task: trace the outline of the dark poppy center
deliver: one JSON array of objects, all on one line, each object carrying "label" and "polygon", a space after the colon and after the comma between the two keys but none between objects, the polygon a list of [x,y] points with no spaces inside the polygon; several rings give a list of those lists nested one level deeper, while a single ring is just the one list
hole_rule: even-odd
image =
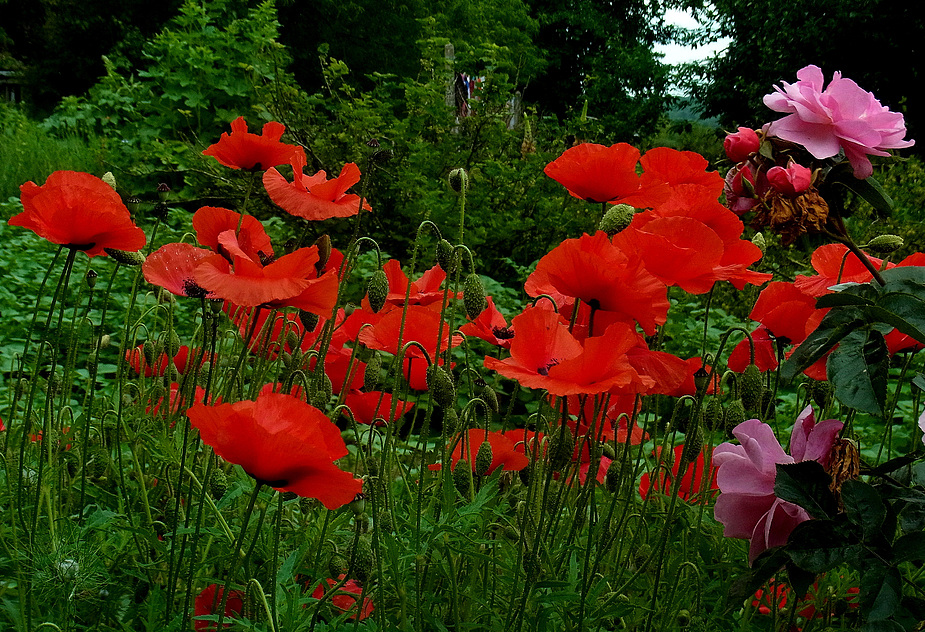
[{"label": "dark poppy center", "polygon": [[73,249],[82,251],[86,251],[94,247],[97,244],[94,242],[83,244],[68,244],[67,247]]},{"label": "dark poppy center", "polygon": [[540,367],[537,369],[537,373],[543,376],[548,376],[550,369],[560,363],[558,359],[552,358],[549,362],[545,367]]},{"label": "dark poppy center", "polygon": [[200,298],[204,298],[209,292],[197,284],[191,279],[188,278],[183,280],[183,292],[187,297]]},{"label": "dark poppy center", "polygon": [[509,327],[504,327],[496,326],[492,328],[492,332],[495,337],[502,340],[506,340],[514,338],[515,334],[513,330]]}]

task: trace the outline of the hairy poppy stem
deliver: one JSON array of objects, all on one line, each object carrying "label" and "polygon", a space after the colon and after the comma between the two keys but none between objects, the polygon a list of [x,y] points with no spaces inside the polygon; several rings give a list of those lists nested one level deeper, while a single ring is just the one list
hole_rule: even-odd
[{"label": "hairy poppy stem", "polygon": [[237,570],[240,565],[239,559],[241,550],[246,533],[250,517],[252,513],[263,484],[258,481],[255,484],[255,488],[251,496],[242,521],[241,531],[235,543],[232,560],[222,591],[221,601],[219,605],[218,618],[216,629],[221,629],[225,614],[229,592],[229,587]]}]

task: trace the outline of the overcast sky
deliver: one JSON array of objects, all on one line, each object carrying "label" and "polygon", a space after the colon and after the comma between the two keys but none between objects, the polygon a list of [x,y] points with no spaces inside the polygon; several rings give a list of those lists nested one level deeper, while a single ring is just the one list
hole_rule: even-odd
[{"label": "overcast sky", "polygon": [[[698,47],[694,49],[676,44],[655,46],[656,51],[665,55],[663,62],[670,65],[703,59],[709,57],[725,48],[728,43],[727,39],[722,41]],[[675,24],[687,28],[696,28],[700,25],[688,14],[682,11],[674,10],[668,10],[665,17],[668,24]]]}]

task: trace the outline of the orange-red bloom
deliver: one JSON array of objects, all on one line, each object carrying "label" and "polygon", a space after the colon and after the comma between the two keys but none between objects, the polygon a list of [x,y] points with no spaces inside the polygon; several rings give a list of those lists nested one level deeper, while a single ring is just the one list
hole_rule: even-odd
[{"label": "orange-red bloom", "polygon": [[[686,464],[678,488],[678,497],[689,502],[698,502],[712,496],[719,488],[716,481],[717,470],[713,467],[709,456],[706,460],[702,450],[693,462]],[[661,468],[655,474],[644,473],[639,486],[639,493],[643,499],[647,499],[652,491],[670,495],[680,468],[683,445],[678,445],[673,448],[672,460],[670,473]],[[705,484],[704,479],[705,469],[708,474],[709,480]],[[662,452],[659,447],[658,453]]]},{"label": "orange-red bloom", "polygon": [[249,133],[247,124],[243,116],[231,122],[231,134],[223,132],[219,141],[202,152],[204,155],[213,156],[223,165],[235,169],[242,169],[250,171],[258,171],[289,163],[293,154],[300,154],[304,158],[304,151],[301,147],[280,142],[285,126],[275,121],[267,122],[263,127],[261,135]]},{"label": "orange-red bloom", "polygon": [[414,403],[395,399],[395,412],[392,414],[393,398],[392,394],[378,391],[348,393],[345,398],[345,403],[352,413],[355,420],[359,423],[381,426],[400,418],[414,407]]},{"label": "orange-red bloom", "polygon": [[[325,171],[319,171],[313,176],[304,175],[303,170],[306,164],[305,154],[297,152],[293,154],[290,160],[293,171],[294,181],[290,182],[274,168],[267,170],[263,177],[263,182],[269,196],[273,202],[292,215],[312,221],[323,220],[338,217],[349,217],[357,214],[360,209],[360,197],[355,194],[349,194],[345,192],[360,180],[360,171],[355,163],[346,163],[337,178],[328,179]],[[362,209],[369,211],[373,210],[364,199]]]},{"label": "orange-red bloom", "polygon": [[199,298],[214,298],[214,294],[199,286],[195,281],[194,272],[202,260],[212,255],[212,252],[186,243],[170,243],[163,246],[147,257],[142,265],[142,269],[145,280],[152,284],[163,288],[175,295]]},{"label": "orange-red bloom", "polygon": [[[522,450],[518,451],[515,446],[515,440],[505,433],[475,429],[470,429],[460,435],[451,456],[451,467],[453,470],[462,458],[468,462],[473,471],[475,471],[475,458],[482,443],[488,442],[492,450],[492,460],[486,474],[490,474],[498,468],[509,471],[520,471],[529,464],[529,460]],[[440,464],[430,465],[430,469],[440,469]]]},{"label": "orange-red bloom", "polygon": [[575,197],[592,202],[603,203],[625,203],[633,206],[642,205],[635,197],[640,191],[640,179],[636,172],[636,168],[640,155],[638,150],[624,142],[609,147],[591,143],[585,143],[567,149],[560,157],[548,164],[544,170],[545,174],[560,183]]},{"label": "orange-red bloom", "polygon": [[57,171],[48,176],[45,185],[39,186],[31,181],[21,185],[21,201],[25,210],[9,219],[9,225],[27,228],[50,242],[86,252],[89,257],[103,255],[106,248],[127,251],[136,251],[144,247],[146,240],[143,231],[134,224],[128,210],[115,190],[100,179],[90,174],[70,171]]},{"label": "orange-red bloom", "polygon": [[[359,613],[357,613],[357,600],[363,591],[361,586],[356,580],[350,579],[345,582],[330,600],[334,607],[344,612],[351,612],[348,620],[355,620],[359,614],[359,621],[367,618],[374,610],[373,602],[369,597],[365,597]],[[312,593],[313,598],[320,599],[324,596],[325,592],[345,578],[346,574],[340,574],[337,579],[328,578],[318,585]],[[326,582],[327,587],[323,586]]]},{"label": "orange-red bloom", "polygon": [[193,426],[199,429],[203,441],[212,447],[219,456],[238,465],[259,482],[283,491],[290,491],[298,495],[318,499],[329,509],[336,509],[352,501],[362,489],[362,481],[339,469],[334,462],[349,453],[338,429],[321,411],[288,394],[261,393],[256,400],[209,406],[197,403],[187,413]]},{"label": "orange-red bloom", "polygon": [[[224,589],[216,584],[211,584],[197,595],[194,602],[194,629],[198,632],[215,631],[217,626],[215,622],[211,621],[199,620],[198,617],[217,614],[216,610],[220,606]],[[224,616],[225,620],[239,617],[243,609],[244,591],[230,590],[226,602]],[[232,623],[228,622],[221,627],[230,627]]]},{"label": "orange-red bloom", "polygon": [[511,343],[515,333],[505,318],[497,308],[491,296],[486,296],[488,306],[481,312],[477,318],[460,327],[460,331],[467,336],[474,336],[501,348],[510,349]]}]

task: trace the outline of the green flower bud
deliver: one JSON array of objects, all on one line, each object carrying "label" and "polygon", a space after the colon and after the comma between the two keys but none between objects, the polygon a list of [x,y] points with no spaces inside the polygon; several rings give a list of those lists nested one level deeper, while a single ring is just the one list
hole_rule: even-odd
[{"label": "green flower bud", "polygon": [[444,408],[443,425],[443,432],[444,436],[449,436],[460,430],[461,430],[459,416],[455,409],[451,407],[449,408]]},{"label": "green flower bud", "polygon": [[487,440],[482,442],[478,449],[475,461],[475,473],[481,476],[488,474],[493,460],[492,448],[489,442]]},{"label": "green flower bud", "polygon": [[679,472],[689,464],[694,462],[702,450],[704,441],[704,435],[702,429],[698,426],[694,432],[690,432],[685,435],[685,441],[680,460]]},{"label": "green flower bud", "polygon": [[445,239],[441,239],[437,244],[436,255],[437,262],[441,269],[449,275],[453,274],[456,269],[458,261],[458,257],[449,241]]},{"label": "green flower bud", "polygon": [[480,391],[480,396],[491,411],[497,414],[500,410],[499,402],[495,390],[486,384]]},{"label": "green flower bud", "polygon": [[372,576],[375,565],[375,560],[371,542],[368,536],[361,536],[357,541],[352,553],[353,565],[353,572],[351,574],[361,581],[366,581]]},{"label": "green flower bud", "polygon": [[382,364],[380,356],[374,352],[367,361],[364,373],[364,380],[363,387],[365,391],[373,391],[379,383]]},{"label": "green flower bud", "polygon": [[369,280],[367,288],[367,295],[371,309],[374,313],[378,313],[382,309],[385,304],[389,288],[387,276],[383,270],[381,269],[375,271]]},{"label": "green flower bud", "polygon": [[145,256],[139,252],[131,252],[123,251],[111,248],[104,248],[104,251],[111,257],[120,264],[133,267],[142,265],[145,261]]},{"label": "green flower bud", "polygon": [[740,398],[747,414],[756,414],[759,412],[763,393],[763,378],[762,374],[756,365],[750,364],[745,370],[740,378],[740,387],[739,392]]},{"label": "green flower bud", "polygon": [[724,413],[721,403],[718,397],[711,397],[706,406],[704,414],[704,424],[707,429],[711,430],[715,430],[722,426],[723,423]]},{"label": "green flower bud", "polygon": [[436,403],[443,408],[452,408],[456,402],[456,392],[452,377],[444,368],[435,364],[433,364],[428,367],[426,374],[426,380],[428,388],[431,392]]},{"label": "green flower bud", "polygon": [[895,251],[903,247],[904,241],[902,237],[890,234],[878,236],[869,241],[867,245],[868,249],[877,254],[887,254]]},{"label": "green flower bud", "polygon": [[460,459],[453,470],[452,475],[454,485],[459,493],[464,497],[467,497],[471,483],[471,472],[469,464],[465,459]]},{"label": "green flower bud", "polygon": [[744,406],[740,399],[735,399],[730,402],[725,411],[724,424],[727,430],[730,431],[739,424],[746,420],[746,414]]},{"label": "green flower bud", "polygon": [[167,345],[168,354],[172,357],[176,356],[179,352],[181,347],[181,341],[178,335],[175,330],[170,330],[167,336]]},{"label": "green flower bud", "polygon": [[349,508],[353,511],[354,515],[358,517],[363,515],[365,511],[366,505],[366,497],[363,493],[359,493],[355,496],[354,500],[349,503]]},{"label": "green flower bud", "polygon": [[575,440],[571,431],[568,427],[563,425],[555,433],[550,441],[548,457],[550,465],[553,470],[560,470],[571,461],[575,447]]},{"label": "green flower bud", "polygon": [[610,207],[603,217],[599,225],[599,230],[606,232],[610,236],[620,232],[629,226],[636,212],[635,208],[626,204],[618,204]]},{"label": "green flower bud", "polygon": [[484,286],[479,276],[474,273],[470,273],[466,278],[464,284],[464,304],[466,312],[469,318],[475,320],[487,307],[487,303]]},{"label": "green flower bud", "polygon": [[116,180],[112,172],[108,172],[103,175],[101,179],[114,190],[117,190],[117,185]]},{"label": "green flower bud", "polygon": [[319,321],[319,317],[318,315],[308,311],[300,309],[298,315],[300,321],[307,332],[313,332]]},{"label": "green flower bud", "polygon": [[215,468],[211,475],[209,483],[209,492],[215,500],[220,500],[228,490],[228,483],[227,476],[221,468]]},{"label": "green flower bud", "polygon": [[456,193],[464,193],[468,188],[468,175],[465,170],[461,168],[457,168],[450,172],[448,180],[451,187]]}]

